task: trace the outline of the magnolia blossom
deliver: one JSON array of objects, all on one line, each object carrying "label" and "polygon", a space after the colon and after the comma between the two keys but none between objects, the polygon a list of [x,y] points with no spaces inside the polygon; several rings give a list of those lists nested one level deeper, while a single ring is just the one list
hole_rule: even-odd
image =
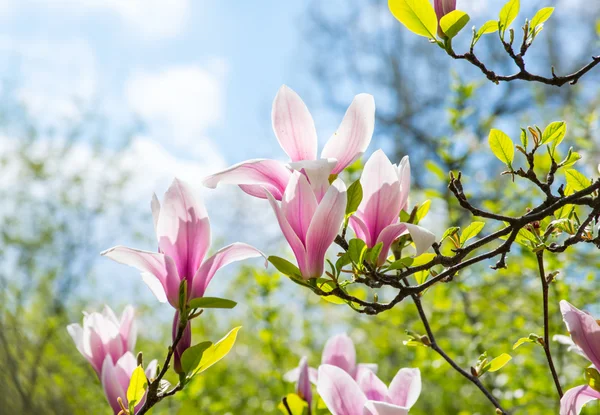
[{"label": "magnolia blossom", "polygon": [[119,320],[109,307],[105,306],[103,312],[84,313],[83,326],[76,324],[71,324],[66,327],[78,350],[89,362],[100,378],[103,364],[108,356],[114,365],[125,353],[133,350],[136,340],[137,332],[134,320],[134,310],[132,306],[127,306]]},{"label": "magnolia blossom", "polygon": [[[563,315],[563,319],[574,343],[581,351],[587,359],[589,359],[595,368],[600,368],[600,326],[597,320],[589,314],[578,309],[563,299],[560,303],[560,308]],[[592,400],[600,399],[600,392],[587,385],[581,385],[568,390],[561,399],[560,415],[578,415],[585,404]]]},{"label": "magnolia blossom", "polygon": [[309,368],[307,359],[304,355],[300,361],[298,369],[298,378],[296,384],[296,392],[303,400],[307,402],[309,407],[311,406],[312,400],[311,378],[310,373],[312,368]]},{"label": "magnolia blossom", "polygon": [[347,200],[346,195],[346,187],[340,179],[336,179],[328,189],[319,203],[306,177],[297,171],[292,174],[288,185],[284,192],[280,203],[276,201],[274,196],[267,190],[267,196],[276,216],[281,229],[296,258],[301,275],[306,280],[320,277],[324,271],[325,254],[335,239],[344,219]]},{"label": "magnolia blossom", "polygon": [[399,371],[388,387],[371,371],[364,371],[356,382],[347,372],[333,365],[320,365],[318,373],[317,391],[333,415],[405,415],[415,403],[421,393],[421,381],[419,369],[412,369],[404,368]]},{"label": "magnolia blossom", "polygon": [[292,89],[284,85],[279,90],[273,103],[272,112],[272,124],[275,135],[281,146],[290,158],[292,163],[287,164],[275,160],[259,159],[245,161],[204,179],[204,185],[213,189],[220,183],[237,184],[248,194],[261,198],[267,198],[266,190],[277,200],[281,200],[294,170],[304,173],[315,190],[317,201],[321,200],[328,185],[327,179],[330,174],[338,174],[362,155],[370,143],[374,128],[375,105],[373,97],[368,94],[360,94],[355,97],[348,109],[338,129],[326,144],[321,153],[321,159],[317,159],[317,135],[313,119],[304,102]]},{"label": "magnolia blossom", "polygon": [[435,240],[435,235],[426,229],[413,224],[399,222],[399,212],[407,206],[410,184],[410,166],[408,157],[404,157],[397,166],[392,164],[382,150],[376,150],[366,163],[360,180],[363,190],[363,198],[355,214],[350,217],[350,224],[359,239],[363,239],[370,249],[381,242],[383,246],[378,261],[378,265],[382,265],[385,261],[393,241],[403,234],[410,233],[419,255],[429,248]]},{"label": "magnolia blossom", "polygon": [[[347,334],[343,333],[329,338],[324,347],[322,354],[321,365],[332,365],[338,367],[348,373],[352,378],[357,380],[363,373],[369,371],[375,373],[377,372],[377,364],[356,364],[356,351],[355,346],[351,338]],[[299,367],[290,371],[283,376],[285,380],[291,382],[298,380],[302,370],[302,363]],[[311,383],[317,383],[318,373],[317,369],[308,367],[307,370]]]},{"label": "magnolia blossom", "polygon": [[119,246],[109,249],[101,254],[121,263],[132,266],[140,270],[144,281],[161,302],[169,302],[173,307],[178,308],[179,289],[182,282],[187,281],[187,300],[203,296],[207,287],[214,275],[220,268],[233,262],[253,257],[264,256],[261,252],[249,245],[242,243],[234,243],[218,250],[213,256],[205,259],[211,243],[210,225],[207,212],[202,202],[194,197],[192,190],[182,181],[175,179],[165,195],[162,207],[154,194],[151,205],[158,242],[159,252],[150,252]]},{"label": "magnolia blossom", "polygon": [[[131,376],[137,365],[136,359],[131,352],[127,352],[115,362],[107,355],[102,365],[101,376],[101,382],[107,399],[115,414],[121,413],[121,408],[118,401],[120,397],[125,407],[128,407],[127,394],[127,390],[130,382]],[[157,361],[154,360],[149,363],[145,372],[148,379],[156,377]],[[135,405],[137,407],[143,405],[145,398]]]}]

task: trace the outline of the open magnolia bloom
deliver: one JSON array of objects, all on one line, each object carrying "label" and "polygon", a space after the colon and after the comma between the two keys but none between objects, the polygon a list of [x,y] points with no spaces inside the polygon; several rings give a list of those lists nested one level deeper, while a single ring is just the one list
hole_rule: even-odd
[{"label": "open magnolia bloom", "polygon": [[[357,380],[364,372],[369,371],[375,373],[377,372],[377,364],[356,364],[356,351],[355,346],[351,338],[347,334],[343,333],[329,338],[324,347],[321,360],[321,365],[332,365],[338,367],[348,373],[353,379]],[[301,375],[301,370],[306,370],[311,383],[317,384],[318,373],[317,369],[309,367],[303,369],[302,360],[300,366],[288,372],[283,376],[285,380],[291,382],[297,381]]]},{"label": "open magnolia bloom", "polygon": [[[101,383],[108,401],[113,410],[115,415],[121,413],[121,407],[118,402],[118,397],[122,400],[124,407],[128,408],[127,392],[132,374],[138,365],[135,357],[131,352],[127,352],[116,361],[114,362],[107,356],[102,365]],[[153,379],[156,375],[157,365],[157,361],[153,360],[148,365],[145,372],[148,379]],[[142,406],[145,401],[145,397],[136,404],[136,408]]]},{"label": "open magnolia bloom", "polygon": [[116,363],[125,353],[132,351],[135,346],[137,331],[134,319],[134,309],[131,305],[126,307],[120,319],[118,319],[109,307],[105,306],[102,312],[84,313],[83,326],[76,324],[67,325],[67,330],[74,342],[78,350],[89,362],[100,378],[103,364],[108,356],[112,363]]},{"label": "open magnolia bloom", "polygon": [[[575,345],[580,349],[584,356],[590,360],[593,365],[593,370],[597,371],[600,366],[600,326],[595,318],[589,314],[578,309],[563,299],[560,303],[560,307],[562,315],[568,330]],[[593,400],[600,399],[600,392],[589,385],[581,385],[568,390],[561,399],[560,415],[578,415],[585,404]]]},{"label": "open magnolia bloom", "polygon": [[378,261],[378,266],[384,264],[393,241],[405,233],[410,233],[418,255],[427,250],[435,240],[435,235],[429,231],[419,226],[399,221],[400,211],[407,206],[410,186],[410,166],[408,157],[404,157],[397,166],[392,164],[382,150],[376,150],[365,164],[360,180],[363,191],[363,198],[355,214],[351,216],[349,222],[357,237],[363,240],[370,249],[381,242],[383,246]]},{"label": "open magnolia bloom", "polygon": [[325,255],[327,250],[333,243],[344,220],[347,199],[345,184],[337,178],[327,190],[321,201],[318,200],[306,177],[297,171],[292,174],[289,184],[284,192],[281,202],[276,201],[274,196],[267,190],[267,195],[270,203],[275,213],[280,227],[296,258],[302,278],[306,280],[320,277],[324,271]]},{"label": "open magnolia bloom", "polygon": [[338,367],[331,365],[320,365],[318,373],[317,391],[333,415],[406,415],[411,407],[416,403],[421,391],[421,381],[419,369],[412,369],[404,368],[399,371],[390,384],[389,388],[371,371],[364,371],[357,382],[346,372]]},{"label": "open magnolia bloom", "polygon": [[234,243],[218,250],[212,257],[205,258],[211,244],[210,224],[206,209],[199,199],[195,198],[191,189],[182,181],[175,179],[166,193],[162,207],[155,195],[152,201],[152,210],[159,249],[158,253],[119,246],[106,250],[101,254],[120,263],[132,266],[140,270],[144,281],[161,302],[168,301],[173,307],[178,308],[179,289],[183,280],[187,281],[187,299],[189,300],[203,296],[208,285],[217,271],[224,266],[236,261],[265,255],[252,246],[242,243]]},{"label": "open magnolia bloom", "polygon": [[[326,181],[322,180],[323,175],[326,179],[331,174],[338,174],[362,155],[370,143],[374,128],[375,105],[373,97],[368,94],[360,94],[355,97],[348,109],[338,129],[326,144],[321,153],[321,159],[317,158],[318,141],[313,119],[304,102],[292,89],[284,85],[279,90],[275,98],[272,109],[272,123],[274,132],[281,146],[290,158],[289,164],[274,160],[262,159],[249,160],[238,164],[204,179],[204,185],[213,189],[220,183],[239,185],[247,193],[258,198],[267,198],[266,190],[277,200],[281,200],[294,170],[301,171],[306,175],[316,194],[319,201],[324,193],[322,188]],[[315,171],[323,174],[311,175]]]}]

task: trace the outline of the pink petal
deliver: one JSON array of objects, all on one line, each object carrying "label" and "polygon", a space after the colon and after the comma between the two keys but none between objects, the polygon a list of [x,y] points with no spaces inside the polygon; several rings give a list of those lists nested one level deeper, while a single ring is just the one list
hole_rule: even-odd
[{"label": "pink petal", "polygon": [[276,160],[260,159],[253,159],[232,166],[225,170],[207,177],[203,181],[204,186],[211,188],[216,188],[219,183],[239,185],[245,192],[253,196],[261,198],[266,198],[264,187],[278,200],[280,200],[289,180],[291,173],[285,164]]},{"label": "pink petal", "polygon": [[363,373],[357,380],[359,386],[366,396],[368,400],[379,401],[386,401],[388,393],[388,388],[373,372],[369,371],[364,371]]},{"label": "pink petal", "polygon": [[352,215],[349,219],[349,223],[355,233],[356,237],[364,241],[368,247],[372,247],[375,245],[371,237],[370,232],[368,227],[362,218],[360,212],[356,212],[356,213]]},{"label": "pink petal", "polygon": [[243,243],[234,243],[222,248],[204,262],[194,277],[193,280],[189,298],[191,299],[203,296],[207,287],[217,271],[221,268],[231,263],[242,260],[262,256],[266,258],[262,252],[251,246]]},{"label": "pink petal", "polygon": [[299,369],[299,374],[297,383],[296,388],[297,394],[308,403],[310,408],[312,400],[312,392],[309,372],[309,368],[306,357],[304,357],[300,360]]},{"label": "pink petal", "polygon": [[393,242],[400,236],[408,231],[405,223],[398,223],[387,226],[383,229],[380,234],[374,245],[376,245],[381,242],[383,243],[382,249],[378,259],[378,265],[380,266],[384,264],[388,256],[390,248]]},{"label": "pink petal", "polygon": [[151,202],[151,209],[152,213],[155,232],[156,234],[157,232],[157,239],[158,237],[157,229],[158,223],[158,219],[160,215],[160,202],[157,197],[154,193]]},{"label": "pink petal", "polygon": [[179,180],[175,179],[165,195],[157,224],[157,234],[159,238],[159,245],[162,252],[173,259],[177,267],[179,276],[183,279],[191,279],[200,266],[210,246],[210,227],[208,215],[205,207],[201,201],[195,197],[193,192],[187,184]]},{"label": "pink petal", "polygon": [[358,210],[363,220],[369,229],[372,240],[376,241],[385,227],[391,224],[397,223],[401,205],[400,182],[398,178],[397,170],[387,157],[381,150],[376,150],[365,164],[363,172],[360,180],[363,190],[363,198]]},{"label": "pink petal", "polygon": [[136,341],[137,335],[137,327],[135,321],[135,309],[130,305],[128,305],[123,312],[119,325],[120,325],[119,331],[122,339],[124,343],[124,349],[130,351],[134,349]]},{"label": "pink petal", "polygon": [[292,163],[289,164],[291,168],[304,174],[308,180],[318,202],[320,202],[330,186],[329,178],[333,169],[336,164],[336,159],[320,159],[318,160],[309,160]]},{"label": "pink petal", "polygon": [[297,93],[284,84],[279,90],[274,100],[272,108],[272,124],[274,132],[282,148],[286,152],[293,162],[303,160],[312,160],[316,159],[317,149],[317,136],[314,122],[307,107]]},{"label": "pink petal", "polygon": [[576,308],[563,299],[560,303],[560,309],[569,332],[575,344],[579,347],[596,368],[600,367],[600,326],[596,320],[590,315]]},{"label": "pink petal", "polygon": [[347,200],[346,195],[346,188],[344,184],[340,179],[336,179],[329,188],[316,210],[308,230],[306,245],[308,274],[302,276],[305,278],[318,278],[323,274],[324,268],[325,255],[327,250],[333,243],[337,235],[344,220]]},{"label": "pink petal", "polygon": [[456,9],[456,0],[435,0],[434,3],[434,7],[438,20],[439,21],[443,16]]},{"label": "pink petal", "polygon": [[417,368],[401,368],[398,372],[390,384],[389,389],[389,396],[393,404],[410,409],[416,402],[421,392],[421,381],[420,370]]},{"label": "pink petal", "polygon": [[337,174],[358,159],[366,150],[371,140],[374,131],[375,113],[375,105],[373,96],[366,94],[359,94],[354,99],[348,109],[338,129],[326,144],[321,154],[321,158],[332,158],[337,160],[338,162],[332,174]]},{"label": "pink petal", "polygon": [[358,385],[347,372],[335,366],[329,365],[320,365],[318,375],[317,391],[333,415],[363,415],[363,409],[367,400],[364,394],[360,389]]},{"label": "pink petal", "polygon": [[157,373],[157,367],[158,363],[156,359],[154,359],[148,364],[145,371],[147,378],[151,380],[156,377]]},{"label": "pink petal", "polygon": [[581,385],[568,390],[564,394],[560,402],[560,415],[578,415],[585,404],[593,400],[600,399],[600,393],[587,385]]},{"label": "pink petal", "polygon": [[[118,246],[102,252],[102,255],[122,264],[133,266],[143,272],[142,276],[145,282],[151,279],[150,275],[160,283],[163,293],[158,292],[157,298],[161,301],[167,299],[176,309],[178,306],[178,295],[180,280],[176,266],[171,258],[159,253],[138,250],[121,246]],[[157,284],[152,283],[150,287],[156,295],[159,288]]]},{"label": "pink petal", "polygon": [[307,274],[306,259],[306,250],[304,245],[288,221],[283,211],[277,202],[271,194],[267,192],[267,196],[272,208],[274,211],[283,234],[291,248],[296,258],[299,269],[303,276]]},{"label": "pink petal", "polygon": [[406,209],[410,188],[411,177],[409,157],[405,156],[398,165],[397,170],[400,183],[401,202],[400,209]]},{"label": "pink petal", "polygon": [[317,208],[317,201],[314,193],[308,181],[304,175],[297,171],[291,175],[290,181],[282,199],[281,208],[288,222],[302,243],[306,246],[306,237],[309,226]]},{"label": "pink petal", "polygon": [[[372,408],[370,412],[374,415],[408,415],[408,408],[403,407],[388,403],[384,402],[374,401],[369,401],[366,406]],[[366,412],[365,414],[370,414]]]},{"label": "pink petal", "polygon": [[435,235],[426,229],[417,225],[406,223],[398,223],[396,224],[390,225],[383,229],[376,243],[383,242],[382,250],[379,259],[378,265],[382,265],[385,261],[388,255],[391,245],[395,239],[408,232],[413,240],[416,250],[416,256],[420,255],[428,249],[429,249],[435,240]]},{"label": "pink petal", "polygon": [[110,356],[106,356],[102,365],[101,374],[101,381],[104,391],[106,397],[115,414],[119,413],[121,409],[117,401],[120,396],[126,406],[127,405],[126,392],[121,385],[117,377],[117,372]]},{"label": "pink petal", "polygon": [[333,365],[342,369],[353,376],[356,368],[356,352],[354,344],[351,338],[347,334],[343,333],[329,338],[324,347],[322,355],[322,364]]}]

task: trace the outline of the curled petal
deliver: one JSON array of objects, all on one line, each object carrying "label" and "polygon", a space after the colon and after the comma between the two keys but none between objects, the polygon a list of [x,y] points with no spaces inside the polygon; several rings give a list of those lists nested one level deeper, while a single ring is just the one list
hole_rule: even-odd
[{"label": "curled petal", "polygon": [[585,404],[593,400],[600,399],[600,393],[587,385],[583,385],[572,388],[565,392],[560,402],[560,415],[578,415]]},{"label": "curled petal", "polygon": [[421,392],[421,386],[422,388],[420,370],[417,368],[401,368],[398,372],[390,384],[389,389],[389,396],[393,404],[410,409],[416,402]]},{"label": "curled petal", "polygon": [[405,226],[406,226],[415,246],[416,250],[416,255],[419,256],[432,246],[435,241],[435,236],[433,233],[426,229],[417,225],[406,223]]},{"label": "curled petal", "polygon": [[592,363],[595,367],[600,368],[600,326],[596,320],[590,315],[578,309],[563,299],[560,303],[560,309],[569,332],[573,341],[582,351]]},{"label": "curled petal", "polygon": [[193,279],[192,286],[190,293],[190,298],[197,298],[203,296],[207,287],[215,274],[219,269],[231,263],[242,260],[261,256],[266,258],[262,252],[247,244],[243,243],[234,243],[222,248],[204,262],[196,274]]},{"label": "curled petal", "polygon": [[347,110],[345,115],[338,129],[326,144],[321,154],[321,158],[332,158],[337,160],[337,164],[331,174],[337,174],[358,159],[366,150],[371,140],[374,131],[375,115],[375,104],[373,96],[365,93],[356,96]]},{"label": "curled petal", "polygon": [[303,275],[304,278],[312,278],[319,277],[323,274],[324,268],[325,255],[327,250],[333,243],[344,220],[347,200],[346,195],[346,188],[344,184],[340,179],[336,179],[329,188],[316,210],[308,230],[306,244],[308,275]]},{"label": "curled petal", "polygon": [[308,160],[312,160],[316,159],[317,147],[317,136],[314,122],[310,113],[305,104],[295,91],[285,85],[283,85],[279,90],[274,100],[272,108],[272,124],[274,132],[282,148],[288,155],[292,161]]},{"label": "curled petal", "polygon": [[356,352],[354,344],[351,338],[347,334],[343,333],[329,338],[324,347],[322,355],[322,364],[333,365],[338,367],[349,373],[350,375],[354,376],[356,365]]},{"label": "curled petal", "polygon": [[405,223],[397,223],[388,226],[383,229],[379,235],[378,239],[374,245],[382,242],[382,249],[378,259],[378,265],[380,266],[384,264],[388,256],[389,251],[393,241],[402,235],[409,231]]},{"label": "curled petal", "polygon": [[159,238],[159,246],[162,252],[173,259],[177,267],[179,275],[182,279],[191,279],[200,266],[210,246],[210,227],[208,215],[204,204],[195,196],[193,191],[185,182],[175,179],[165,194],[157,223],[157,234]]},{"label": "curled petal", "polygon": [[232,166],[227,169],[207,177],[203,181],[204,186],[215,189],[219,183],[238,185],[247,193],[253,196],[266,199],[265,188],[278,200],[280,200],[289,180],[291,173],[285,164],[276,160],[262,159],[253,159]]},{"label": "curled petal", "polygon": [[[142,276],[145,282],[152,281],[149,286],[160,302],[166,299],[177,309],[178,303],[178,295],[180,280],[177,269],[172,259],[164,254],[138,250],[121,246],[118,246],[105,251],[100,254],[120,263],[132,266],[142,271]],[[156,284],[155,280],[158,280],[160,287]],[[159,291],[162,286],[162,292]]]},{"label": "curled petal", "polygon": [[317,391],[333,415],[363,415],[363,409],[367,400],[364,394],[358,385],[348,373],[338,367],[330,365],[320,365],[318,373]]}]

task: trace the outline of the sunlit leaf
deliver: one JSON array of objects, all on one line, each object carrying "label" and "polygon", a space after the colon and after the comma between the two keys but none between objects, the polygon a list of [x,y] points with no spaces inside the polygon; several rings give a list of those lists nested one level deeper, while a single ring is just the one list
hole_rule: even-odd
[{"label": "sunlit leaf", "polygon": [[425,163],[425,167],[437,177],[438,179],[443,181],[446,180],[446,173],[442,170],[440,166],[431,160],[426,160]]},{"label": "sunlit leaf", "polygon": [[[336,286],[335,282],[329,279],[323,278],[319,278],[316,283],[318,288],[322,290],[323,292],[328,293],[332,291]],[[344,304],[347,302],[344,300],[339,298],[334,295],[328,296],[321,296],[322,299],[328,302],[335,304]]]},{"label": "sunlit leaf", "polygon": [[308,414],[308,403],[302,399],[299,395],[291,393],[286,395],[279,404],[278,408],[282,413],[286,415],[290,415],[290,410],[292,415],[304,415]]},{"label": "sunlit leaf", "polygon": [[354,214],[358,208],[362,200],[363,196],[363,191],[362,186],[359,180],[357,180],[348,187],[347,191],[347,195],[346,216]]},{"label": "sunlit leaf", "polygon": [[505,133],[501,131],[496,129],[492,129],[489,134],[488,141],[492,151],[497,158],[511,168],[514,157],[514,146],[512,140]]},{"label": "sunlit leaf", "polygon": [[501,31],[502,37],[504,37],[504,33],[510,26],[517,16],[519,12],[520,8],[520,0],[509,0],[503,7],[500,12],[499,17],[499,27]]},{"label": "sunlit leaf", "polygon": [[462,11],[458,10],[454,10],[444,16],[440,20],[440,27],[445,35],[449,38],[455,37],[465,26],[469,22],[470,18],[468,14]]},{"label": "sunlit leaf", "polygon": [[389,271],[393,270],[397,270],[410,267],[413,263],[414,259],[410,257],[405,257],[393,262],[388,268]]},{"label": "sunlit leaf", "polygon": [[201,360],[204,353],[213,343],[209,341],[205,341],[188,348],[184,352],[181,357],[181,366],[185,374],[190,373],[197,368]]},{"label": "sunlit leaf", "polygon": [[415,34],[429,38],[436,38],[435,34],[437,30],[438,23],[434,8],[429,1],[421,0],[388,0],[388,6],[393,16]]},{"label": "sunlit leaf", "polygon": [[148,385],[148,381],[144,370],[140,364],[134,370],[131,376],[129,384],[126,395],[127,395],[127,400],[130,406],[130,408],[133,407],[142,400],[146,392]]},{"label": "sunlit leaf", "polygon": [[360,239],[355,238],[349,241],[348,254],[353,263],[359,266],[359,270],[362,265],[367,248],[366,243]]},{"label": "sunlit leaf", "polygon": [[559,144],[563,139],[566,133],[566,123],[562,121],[553,122],[546,127],[542,135],[542,139],[541,144],[548,144],[552,142],[557,142],[555,146]]},{"label": "sunlit leaf", "polygon": [[417,224],[426,216],[430,209],[431,204],[431,200],[428,199],[419,206],[416,213],[415,218],[415,223]]},{"label": "sunlit leaf", "polygon": [[577,170],[573,169],[566,169],[565,172],[567,185],[575,192],[582,190],[590,186],[591,184],[590,180]]},{"label": "sunlit leaf", "polygon": [[499,27],[499,22],[495,20],[490,20],[483,24],[477,32],[477,36],[476,34],[477,39],[481,37],[483,35],[497,32]]},{"label": "sunlit leaf", "polygon": [[484,222],[476,221],[466,227],[463,231],[460,236],[460,240],[461,246],[465,244],[466,242],[479,234],[479,233],[483,228],[485,224]]},{"label": "sunlit leaf", "polygon": [[512,358],[511,356],[506,353],[503,353],[489,362],[487,366],[487,371],[492,372],[498,371],[499,370],[507,364]]},{"label": "sunlit leaf", "polygon": [[585,377],[587,381],[588,386],[589,386],[596,391],[600,392],[600,374],[596,368],[590,367],[585,369]]},{"label": "sunlit leaf", "polygon": [[276,269],[283,274],[293,278],[300,279],[301,275],[299,268],[295,265],[288,261],[282,258],[275,256],[269,256],[268,261],[275,266]]},{"label": "sunlit leaf", "polygon": [[541,9],[534,15],[535,16],[531,19],[529,27],[531,32],[539,25],[542,24],[550,18],[555,8],[551,7],[546,7]]},{"label": "sunlit leaf", "polygon": [[203,297],[199,298],[196,298],[189,301],[188,306],[193,309],[194,308],[213,308],[230,309],[234,308],[237,304],[237,302],[227,299],[220,298],[216,297]]},{"label": "sunlit leaf", "polygon": [[217,342],[208,347],[203,353],[199,363],[197,367],[191,371],[190,377],[194,376],[197,374],[201,373],[219,361],[229,353],[233,346],[236,340],[238,331],[242,327],[236,327],[230,331],[227,335]]}]

